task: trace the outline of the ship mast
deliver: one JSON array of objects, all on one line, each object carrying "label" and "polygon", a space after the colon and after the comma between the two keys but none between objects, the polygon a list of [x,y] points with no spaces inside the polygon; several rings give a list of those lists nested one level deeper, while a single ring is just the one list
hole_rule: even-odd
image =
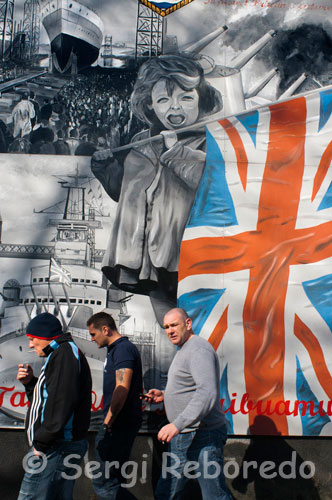
[{"label": "ship mast", "polygon": [[[56,240],[54,251],[54,257],[60,264],[79,264],[91,267],[95,267],[96,258],[95,241],[95,230],[101,228],[101,222],[96,219],[96,209],[87,203],[86,188],[83,183],[90,179],[86,176],[80,176],[77,169],[75,174],[63,177],[58,181],[61,187],[66,190],[66,195],[62,212],[62,219],[50,219],[48,225],[57,227]],[[61,207],[63,201],[36,213],[60,213]]]}]

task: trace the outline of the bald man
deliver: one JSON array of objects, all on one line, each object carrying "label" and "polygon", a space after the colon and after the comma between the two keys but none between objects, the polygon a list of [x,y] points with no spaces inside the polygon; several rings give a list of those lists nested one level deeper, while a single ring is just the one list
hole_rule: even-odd
[{"label": "bald man", "polygon": [[220,371],[218,357],[209,342],[193,333],[192,320],[184,309],[176,308],[171,310],[164,316],[164,328],[169,340],[179,348],[169,369],[166,390],[151,389],[145,396],[146,400],[152,403],[164,403],[169,424],[165,425],[158,433],[158,439],[165,443],[169,443],[168,452],[163,454],[162,471],[156,490],[156,500],[180,499],[187,480],[196,478],[200,484],[203,500],[227,500],[231,498],[227,489],[223,472],[223,448],[227,435],[225,419],[220,406]]}]

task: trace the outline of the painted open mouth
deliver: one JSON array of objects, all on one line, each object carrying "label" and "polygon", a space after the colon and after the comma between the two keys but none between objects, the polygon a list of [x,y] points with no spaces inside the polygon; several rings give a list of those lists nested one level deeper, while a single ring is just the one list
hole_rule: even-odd
[{"label": "painted open mouth", "polygon": [[178,126],[183,124],[185,120],[185,116],[182,114],[171,114],[167,116],[167,120],[170,121],[168,122],[175,126]]}]

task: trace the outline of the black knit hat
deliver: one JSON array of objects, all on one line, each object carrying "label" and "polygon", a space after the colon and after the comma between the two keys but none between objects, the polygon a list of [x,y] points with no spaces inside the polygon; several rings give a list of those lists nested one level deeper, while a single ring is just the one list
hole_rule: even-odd
[{"label": "black knit hat", "polygon": [[30,337],[34,337],[40,339],[51,340],[56,338],[63,334],[62,326],[59,320],[53,315],[49,313],[45,312],[38,315],[31,320],[28,325],[26,329],[26,335]]}]

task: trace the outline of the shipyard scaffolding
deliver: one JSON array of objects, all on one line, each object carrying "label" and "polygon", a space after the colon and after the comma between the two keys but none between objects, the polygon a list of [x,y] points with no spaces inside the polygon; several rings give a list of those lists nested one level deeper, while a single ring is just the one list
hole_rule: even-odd
[{"label": "shipyard scaffolding", "polygon": [[103,65],[106,67],[111,67],[112,65],[113,50],[112,41],[112,36],[110,35],[105,35],[104,42],[102,46],[101,58],[103,59]]},{"label": "shipyard scaffolding", "polygon": [[6,50],[11,46],[13,39],[13,24],[14,4],[14,0],[0,0],[0,26],[1,48],[1,60],[4,61],[6,57]]},{"label": "shipyard scaffolding", "polygon": [[40,7],[39,0],[26,0],[24,4],[23,30],[25,37],[25,51],[24,58],[34,63],[38,57],[39,52],[40,34]]},{"label": "shipyard scaffolding", "polygon": [[136,53],[135,51],[136,58],[148,58],[161,55],[163,51],[164,18],[145,5],[138,1],[137,27],[136,36]]}]

